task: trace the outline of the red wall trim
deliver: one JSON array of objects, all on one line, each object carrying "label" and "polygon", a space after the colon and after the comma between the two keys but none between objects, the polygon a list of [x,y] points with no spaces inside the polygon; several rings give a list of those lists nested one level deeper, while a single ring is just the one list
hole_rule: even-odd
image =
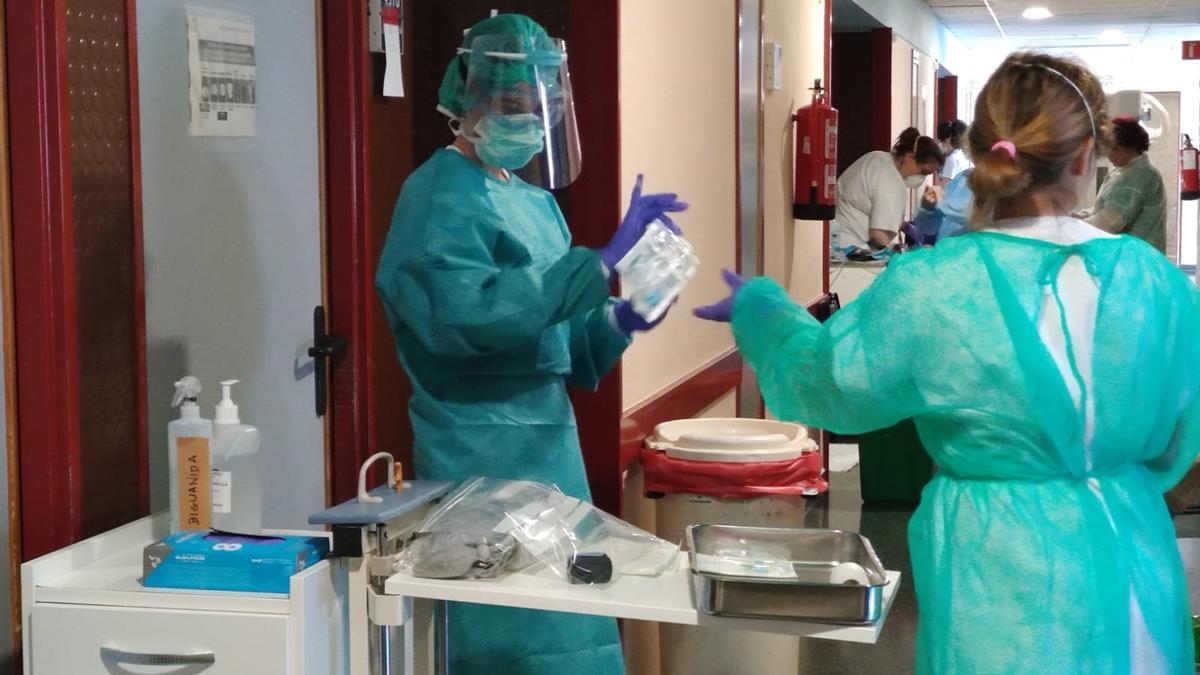
[{"label": "red wall trim", "polygon": [[81,535],[81,481],[78,388],[78,346],[71,194],[69,118],[67,100],[65,0],[6,0],[7,73],[12,166],[21,168],[12,175],[13,255],[19,441],[22,513],[38,515],[38,526],[22,529],[22,553],[26,561],[69,544]]},{"label": "red wall trim", "polygon": [[334,504],[356,495],[357,471],[369,448],[369,304],[373,291],[368,218],[367,157],[368,148],[367,103],[370,91],[366,41],[366,13],[361,5],[350,2],[321,2],[323,32],[325,169],[326,246],[329,331],[347,338],[347,350],[331,365],[330,426],[330,485]]},{"label": "red wall trim", "polygon": [[133,237],[132,263],[135,282],[133,316],[135,323],[134,333],[135,341],[134,348],[136,369],[138,374],[136,382],[136,417],[137,422],[139,511],[143,513],[150,512],[148,400],[147,396],[146,329],[144,255],[144,241],[142,213],[142,188],[140,154],[140,122],[139,105],[136,0],[126,0],[126,36],[128,67],[130,146],[131,198]]},{"label": "red wall trim", "polygon": [[892,54],[893,32],[891,28],[879,28],[871,32],[871,73],[873,112],[871,127],[872,144],[876,149],[885,150],[890,148],[893,140],[891,126],[892,84]]},{"label": "red wall trim", "polygon": [[[625,198],[621,193],[618,65],[619,7],[614,0],[570,0],[568,35],[569,58],[585,168],[579,179],[569,189],[569,221],[576,244],[599,247],[608,240],[621,217]],[[572,397],[579,427],[581,445],[594,502],[609,513],[620,513],[623,480],[619,454],[622,401],[621,375],[619,366],[603,379],[596,393],[574,393]]]},{"label": "red wall trim", "polygon": [[949,75],[939,78],[935,89],[937,97],[936,109],[938,110],[938,118],[935,122],[939,124],[957,119],[959,114],[958,107],[958,76]]},{"label": "red wall trim", "polygon": [[739,353],[734,351],[688,379],[626,414],[621,423],[621,441],[620,464],[622,474],[636,461],[645,438],[652,434],[657,425],[668,421],[693,417],[719,400],[742,382],[743,361]]},{"label": "red wall trim", "polygon": [[[7,475],[3,477],[8,489],[7,501],[2,505],[8,508],[6,517],[9,528],[9,539],[6,543],[9,554],[9,568],[0,572],[8,574],[9,607],[0,609],[7,612],[12,630],[10,636],[13,647],[22,645],[20,587],[21,539],[19,459],[16,430],[17,426],[14,318],[13,307],[13,281],[11,265],[3,265],[0,271],[0,295],[5,299],[0,314],[3,318],[2,325],[3,364],[5,405],[0,411],[7,422],[4,438],[4,450],[7,461]],[[10,179],[12,173],[8,153],[10,141],[7,106],[0,106],[0,131],[4,136],[0,143],[3,155],[0,159],[0,219],[0,260],[12,260],[12,233]],[[0,36],[0,90],[7,90],[7,36]],[[6,25],[4,4],[0,2],[0,26]]]},{"label": "red wall trim", "polygon": [[[624,415],[621,424],[620,470],[623,474],[637,459],[644,440],[653,433],[655,427],[664,422],[692,417],[714,404],[736,387],[750,385],[750,381],[743,381],[743,372],[752,372],[737,351],[733,351],[703,370]],[[824,318],[828,310],[827,306],[828,296],[821,296],[807,305],[806,309],[818,318]],[[822,433],[822,449],[827,458],[827,436]]]}]

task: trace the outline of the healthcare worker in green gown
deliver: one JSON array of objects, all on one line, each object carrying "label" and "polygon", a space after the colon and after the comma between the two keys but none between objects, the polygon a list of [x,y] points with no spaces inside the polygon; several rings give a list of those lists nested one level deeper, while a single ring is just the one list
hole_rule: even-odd
[{"label": "healthcare worker in green gown", "polygon": [[1200,304],[1194,284],[1141,239],[1108,233],[1069,215],[1111,133],[1101,86],[1093,74],[1071,60],[1018,52],[1001,64],[979,95],[969,142],[976,165],[970,179],[974,200],[973,232],[898,257],[863,294],[821,325],[772,280],[729,277],[731,297],[696,311],[702,318],[730,321],[739,349],[755,370],[768,407],[778,417],[844,433],[866,432],[913,417],[924,445],[939,467],[908,526],[918,608],[917,672],[924,674],[1079,674],[1194,675],[1186,579],[1163,495],[1191,468],[1200,446]]},{"label": "healthcare worker in green gown", "polygon": [[1083,219],[1108,232],[1128,234],[1143,239],[1162,252],[1166,253],[1166,192],[1162,175],[1145,154],[1150,146],[1149,134],[1134,117],[1114,118],[1114,146],[1108,157],[1115,168],[1109,173],[1099,191],[1094,207],[1079,214]]},{"label": "healthcare worker in green gown", "polygon": [[[635,332],[652,329],[626,302],[609,296],[613,268],[655,218],[671,224],[667,213],[687,208],[671,194],[642,195],[640,176],[627,213],[607,245],[597,250],[572,246],[564,218],[550,193],[520,177],[554,189],[570,182],[580,169],[565,46],[526,16],[503,13],[474,25],[448,67],[439,94],[439,109],[449,116],[457,139],[414,171],[402,188],[375,281],[414,391],[410,404],[416,473],[422,479],[458,481],[474,476],[551,482],[573,497],[590,499],[568,384],[592,389],[621,356]],[[624,672],[617,625],[613,619],[454,603],[449,610],[449,657],[453,674],[610,675]]]}]

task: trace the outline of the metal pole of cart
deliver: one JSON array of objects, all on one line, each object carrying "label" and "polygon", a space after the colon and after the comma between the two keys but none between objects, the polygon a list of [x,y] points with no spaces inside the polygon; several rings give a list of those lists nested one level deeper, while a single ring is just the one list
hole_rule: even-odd
[{"label": "metal pole of cart", "polygon": [[[390,595],[386,592],[387,582],[394,575],[397,555],[430,506],[454,488],[454,483],[422,481],[402,482],[395,480],[398,466],[390,454],[381,452],[371,456],[360,468],[357,497],[310,516],[310,524],[331,526],[331,557],[345,560],[349,642],[347,654],[352,675],[412,675],[416,665],[415,630],[412,598]],[[370,464],[382,459],[388,459],[388,484],[368,491],[366,485]],[[437,672],[447,674],[449,667],[443,650],[447,639],[442,625],[434,659]],[[439,615],[445,617],[444,607],[439,607]]]},{"label": "metal pole of cart", "polygon": [[434,644],[434,669],[435,675],[450,675],[449,653],[449,610],[447,601],[435,601],[433,609],[434,634],[433,638]]},{"label": "metal pole of cart", "polygon": [[369,669],[370,675],[411,675],[412,649],[412,617],[402,610],[400,616],[395,613],[405,602],[401,599],[389,598],[390,602],[382,604],[385,597],[385,583],[392,570],[392,560],[389,549],[387,527],[376,523],[373,534],[374,544],[368,567],[369,576],[367,589],[371,597],[367,604],[367,622]]},{"label": "metal pole of cart", "polygon": [[370,668],[371,675],[403,675],[402,665],[403,657],[398,658],[392,653],[395,647],[392,637],[391,627],[371,624],[370,629],[370,639],[371,643],[370,654],[371,661]]}]

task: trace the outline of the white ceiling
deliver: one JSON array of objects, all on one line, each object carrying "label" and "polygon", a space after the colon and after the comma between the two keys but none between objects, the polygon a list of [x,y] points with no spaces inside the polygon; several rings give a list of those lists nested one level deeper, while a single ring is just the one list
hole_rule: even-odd
[{"label": "white ceiling", "polygon": [[[970,45],[973,41],[1001,39],[1001,29],[1010,47],[1076,47],[1109,44],[1138,44],[1148,41],[1183,39],[1200,39],[1200,0],[925,0],[952,32]],[[1044,6],[1054,13],[1053,18],[1037,21],[1025,20],[1020,14],[1029,6]],[[1125,40],[1100,39],[1101,31],[1117,30],[1124,34]]]}]

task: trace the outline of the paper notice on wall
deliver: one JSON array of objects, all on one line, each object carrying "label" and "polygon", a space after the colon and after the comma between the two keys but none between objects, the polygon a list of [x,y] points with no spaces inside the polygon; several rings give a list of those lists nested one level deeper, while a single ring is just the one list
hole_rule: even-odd
[{"label": "paper notice on wall", "polygon": [[404,97],[404,88],[402,74],[402,31],[400,15],[398,9],[394,7],[385,7],[382,12],[383,31],[386,63],[383,90],[384,96],[395,97]]},{"label": "paper notice on wall", "polygon": [[189,68],[190,133],[194,136],[254,136],[256,132],[256,60],[253,19],[245,15],[199,7],[187,7],[188,64]]}]

